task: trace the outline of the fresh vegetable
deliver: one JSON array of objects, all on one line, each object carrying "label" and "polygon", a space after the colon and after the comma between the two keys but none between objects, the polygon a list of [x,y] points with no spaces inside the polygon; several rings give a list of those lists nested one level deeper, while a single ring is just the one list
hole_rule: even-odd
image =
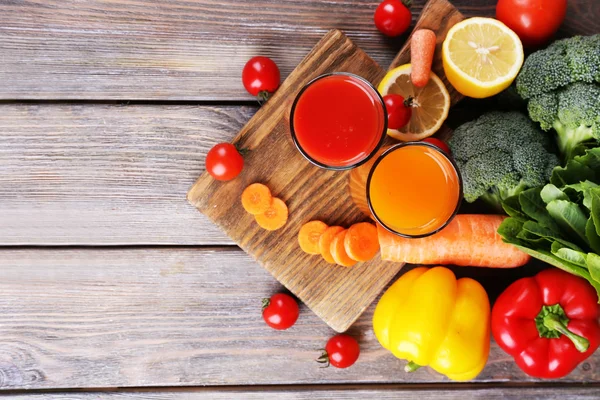
[{"label": "fresh vegetable", "polygon": [[298,235],[298,241],[301,248],[305,253],[312,254],[320,254],[319,244],[319,240],[322,234],[327,230],[328,226],[324,222],[315,220],[305,223],[301,228]]},{"label": "fresh vegetable", "polygon": [[411,99],[411,117],[409,122],[403,127],[396,129],[388,127],[387,135],[402,141],[414,141],[421,140],[432,135],[437,132],[447,118],[451,103],[450,96],[444,84],[438,76],[431,72],[429,81],[425,87],[419,88],[413,85],[410,78],[412,69],[411,64],[405,64],[389,71],[379,84],[378,90],[383,97],[389,94],[399,94],[406,99]]},{"label": "fresh vegetable", "polygon": [[371,260],[376,255],[379,250],[379,246],[377,229],[372,223],[362,222],[353,225],[347,230],[344,241],[345,250],[349,257],[354,260],[364,262]]},{"label": "fresh vegetable", "polygon": [[248,186],[242,193],[241,200],[243,208],[249,213],[253,215],[264,214],[271,206],[273,198],[269,188],[265,185],[259,183],[255,183]]},{"label": "fresh vegetable", "polygon": [[345,228],[338,226],[333,226],[326,229],[320,237],[318,245],[320,253],[326,262],[331,264],[335,264],[331,251],[331,244],[338,233],[343,231]]},{"label": "fresh vegetable", "polygon": [[211,148],[207,154],[205,163],[207,172],[214,178],[221,181],[228,181],[233,179],[239,175],[243,169],[244,161],[243,157],[234,145],[229,143],[219,143]]},{"label": "fresh vegetable", "polygon": [[525,47],[536,47],[547,43],[556,32],[562,23],[566,15],[567,7],[567,0],[498,0],[496,8],[496,18],[505,24],[517,34]]},{"label": "fresh vegetable", "polygon": [[447,79],[458,92],[466,96],[477,98],[489,97],[499,93],[510,85],[518,74],[524,59],[523,47],[519,38],[514,32],[501,22],[491,18],[484,18],[476,17],[464,20],[453,26],[448,33],[442,47],[442,56],[443,66]]},{"label": "fresh vegetable", "polygon": [[254,215],[255,219],[259,226],[266,230],[271,231],[278,230],[286,224],[288,217],[288,209],[285,203],[281,199],[277,198],[273,198],[270,206],[264,213],[260,214]]},{"label": "fresh vegetable", "polygon": [[412,16],[409,8],[411,4],[411,0],[383,0],[376,9],[374,16],[374,21],[377,28],[381,33],[387,36],[394,37],[399,36],[407,30],[411,24]]},{"label": "fresh vegetable", "polygon": [[461,266],[504,268],[518,267],[527,263],[531,257],[511,245],[504,243],[496,231],[505,217],[498,215],[468,214],[459,214],[441,231],[425,238],[404,238],[393,234],[378,225],[379,240],[381,248],[381,256],[384,261],[392,261],[416,264],[451,264]]},{"label": "fresh vegetable", "polygon": [[449,142],[450,148],[463,178],[464,199],[468,202],[473,202],[478,199],[484,200],[496,210],[502,210],[501,201],[528,188],[544,185],[548,180],[553,169],[559,162],[557,157],[551,151],[551,140],[542,132],[524,115],[518,112],[490,112],[473,121],[464,124],[456,129]]},{"label": "fresh vegetable", "polygon": [[388,128],[397,130],[407,125],[411,118],[412,112],[412,99],[406,99],[402,96],[397,94],[388,94],[383,97],[387,112],[388,122]]},{"label": "fresh vegetable", "polygon": [[600,148],[594,148],[586,151],[585,155],[576,157],[568,162],[565,167],[557,167],[553,170],[550,183],[545,186],[527,190],[516,196],[506,199],[503,205],[506,212],[510,217],[503,221],[498,230],[505,242],[513,244],[523,251],[547,263],[588,280],[600,294],[600,187]]},{"label": "fresh vegetable", "polygon": [[346,368],[352,366],[358,359],[360,352],[360,348],[358,342],[351,336],[344,334],[340,334],[329,339],[323,352],[317,360],[320,364],[325,364],[325,368],[331,365],[337,368]]},{"label": "fresh vegetable", "polygon": [[345,246],[345,238],[347,230],[344,230],[336,234],[330,245],[330,251],[335,263],[341,266],[347,267],[351,267],[356,264],[356,260],[350,258],[346,251]]},{"label": "fresh vegetable", "polygon": [[260,101],[266,101],[272,93],[273,93],[278,89],[280,82],[280,71],[274,61],[267,57],[261,56],[257,56],[250,59],[245,65],[242,72],[242,81],[245,88],[248,92],[254,96],[258,96]]},{"label": "fresh vegetable", "polygon": [[411,80],[414,86],[421,88],[427,85],[430,75],[436,44],[436,36],[434,32],[428,29],[418,29],[412,35],[410,44],[412,72],[411,73]]},{"label": "fresh vegetable", "polygon": [[456,279],[452,271],[444,267],[427,268],[418,267],[404,274],[384,293],[376,307],[373,318],[373,330],[380,344],[399,358],[409,360],[405,370],[410,372],[422,366],[429,366],[435,370],[453,380],[464,381],[472,379],[478,375],[484,367],[488,357],[490,346],[490,307],[488,297],[482,286],[474,280],[469,278]]},{"label": "fresh vegetable", "polygon": [[539,378],[560,378],[566,376],[580,363],[593,354],[600,344],[600,326],[598,322],[600,308],[597,303],[598,298],[592,287],[584,280],[557,269],[547,269],[533,277],[523,278],[513,283],[499,296],[492,310],[492,332],[496,341],[503,350],[514,357],[517,364],[528,375]]},{"label": "fresh vegetable", "polygon": [[273,294],[270,299],[263,299],[263,310],[262,312],[263,318],[268,325],[273,328],[279,330],[285,330],[294,325],[298,318],[299,314],[299,308],[295,298],[283,293]]},{"label": "fresh vegetable", "polygon": [[448,145],[443,141],[437,138],[430,137],[423,140],[423,141],[434,145],[439,148],[447,154],[450,155],[452,154],[450,149]]},{"label": "fresh vegetable", "polygon": [[600,138],[600,34],[584,37],[578,36],[554,42],[547,48],[531,54],[525,62],[516,82],[517,91],[523,99],[528,100],[528,109],[530,118],[539,123],[542,129],[546,131],[553,129],[557,132],[558,147],[565,162],[581,152],[579,145],[589,141],[596,144]]}]

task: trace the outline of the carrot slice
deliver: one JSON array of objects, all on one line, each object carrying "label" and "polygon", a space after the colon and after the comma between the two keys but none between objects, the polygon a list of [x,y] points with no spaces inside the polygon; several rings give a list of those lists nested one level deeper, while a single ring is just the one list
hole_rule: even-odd
[{"label": "carrot slice", "polygon": [[327,228],[321,236],[318,244],[320,253],[325,260],[327,262],[331,264],[336,264],[331,253],[331,243],[334,239],[335,235],[344,230],[344,228],[337,226],[333,226],[328,228]]},{"label": "carrot slice", "polygon": [[243,208],[249,213],[253,215],[263,214],[268,210],[271,205],[272,199],[273,198],[268,187],[259,183],[255,183],[248,186],[242,193],[241,200]]},{"label": "carrot slice", "polygon": [[331,243],[330,250],[335,263],[345,267],[352,267],[357,262],[350,258],[346,252],[344,243],[347,230],[343,230],[336,235]]},{"label": "carrot slice", "polygon": [[374,225],[366,222],[353,224],[347,231],[344,242],[346,252],[349,257],[357,261],[365,262],[371,260],[376,255],[379,250],[379,243],[377,229]]},{"label": "carrot slice", "polygon": [[302,227],[299,232],[298,237],[298,241],[301,248],[305,253],[316,255],[316,254],[320,254],[319,245],[319,240],[321,236],[325,231],[328,227],[324,222],[316,220],[305,223]]},{"label": "carrot slice", "polygon": [[256,221],[258,225],[267,230],[272,231],[276,230],[282,227],[286,224],[288,217],[288,209],[285,203],[281,199],[277,198],[272,198],[272,202],[270,207],[263,213],[254,216]]}]

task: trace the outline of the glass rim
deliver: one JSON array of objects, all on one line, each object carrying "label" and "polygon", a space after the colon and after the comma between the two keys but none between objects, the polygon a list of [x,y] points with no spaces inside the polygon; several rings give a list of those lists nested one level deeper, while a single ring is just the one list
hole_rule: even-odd
[{"label": "glass rim", "polygon": [[[396,144],[383,152],[377,159],[369,172],[366,184],[366,192],[367,202],[372,215],[382,227],[391,233],[406,238],[422,238],[427,237],[439,232],[447,226],[454,218],[458,213],[458,211],[462,202],[463,192],[463,180],[457,165],[450,155],[437,146],[427,142],[418,141],[416,142],[405,142]],[[454,209],[452,213],[444,223],[433,231],[422,234],[414,235],[398,232],[384,223],[377,215],[372,204],[370,194],[370,187],[373,174],[376,168],[385,157],[394,151],[408,146],[422,146],[431,148],[435,150],[443,156],[449,161],[457,175],[459,186],[458,198]]]},{"label": "glass rim", "polygon": [[[373,84],[366,79],[358,75],[347,72],[329,72],[315,77],[303,86],[296,96],[292,105],[290,113],[290,132],[294,143],[299,152],[312,164],[320,168],[337,171],[343,171],[352,169],[364,164],[374,156],[382,145],[385,139],[388,124],[387,117],[387,113],[383,98]],[[378,100],[381,106],[383,118],[383,128],[380,137],[372,151],[363,159],[354,163],[344,166],[333,166],[325,164],[312,158],[302,147],[298,140],[294,126],[294,115],[297,104],[303,93],[313,84],[317,81],[330,76],[347,76],[360,81],[365,84],[375,94],[374,98]]]}]

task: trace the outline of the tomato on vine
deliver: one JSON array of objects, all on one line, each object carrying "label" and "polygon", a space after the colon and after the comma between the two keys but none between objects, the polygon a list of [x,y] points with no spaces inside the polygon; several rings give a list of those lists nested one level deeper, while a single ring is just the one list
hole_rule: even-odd
[{"label": "tomato on vine", "polygon": [[322,364],[326,364],[325,367],[331,365],[337,368],[346,368],[352,366],[358,359],[360,352],[360,348],[358,342],[351,336],[344,334],[339,334],[332,337],[328,342],[321,356],[316,361]]},{"label": "tomato on vine", "polygon": [[274,329],[279,330],[284,330],[293,326],[299,317],[299,308],[295,299],[289,295],[283,293],[273,294],[270,299],[263,299],[263,318],[267,324]]},{"label": "tomato on vine", "polygon": [[261,56],[257,56],[250,59],[245,65],[242,72],[242,81],[245,88],[248,92],[254,96],[258,96],[259,101],[266,101],[272,93],[274,93],[278,88],[280,84],[280,71],[274,61],[267,57]]}]

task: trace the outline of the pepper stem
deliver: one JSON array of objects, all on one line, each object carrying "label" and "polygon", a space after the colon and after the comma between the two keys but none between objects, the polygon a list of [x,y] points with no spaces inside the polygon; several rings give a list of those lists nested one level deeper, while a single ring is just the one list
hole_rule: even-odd
[{"label": "pepper stem", "polygon": [[405,372],[413,372],[417,370],[423,366],[417,364],[412,361],[409,361],[404,368]]},{"label": "pepper stem", "polygon": [[577,350],[583,353],[589,348],[589,341],[585,338],[574,333],[569,330],[565,324],[561,322],[560,317],[555,314],[550,313],[543,317],[543,322],[544,326],[551,330],[555,330],[559,332],[564,335],[572,341]]}]

